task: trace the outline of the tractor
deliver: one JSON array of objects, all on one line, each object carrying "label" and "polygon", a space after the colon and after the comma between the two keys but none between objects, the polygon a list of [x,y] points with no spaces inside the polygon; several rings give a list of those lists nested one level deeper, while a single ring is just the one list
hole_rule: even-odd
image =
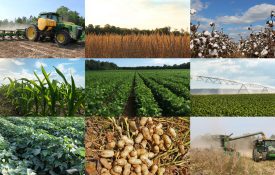
[{"label": "tractor", "polygon": [[80,40],[82,36],[83,32],[83,27],[73,24],[75,23],[67,22],[63,22],[59,14],[52,12],[49,12],[45,13],[40,13],[38,19],[37,23],[35,24],[30,25],[26,30],[26,38],[31,41],[42,41],[46,39],[46,38],[50,38],[51,40],[56,42],[59,45],[63,46],[75,41]]},{"label": "tractor", "polygon": [[255,162],[258,162],[262,160],[268,160],[275,159],[275,139],[266,139],[265,134],[262,132],[256,132],[258,133],[247,134],[242,136],[236,137],[230,137],[234,134],[226,135],[213,135],[212,138],[216,140],[219,140],[220,144],[223,149],[225,153],[234,153],[236,152],[235,147],[234,149],[230,143],[230,142],[236,140],[250,137],[252,136],[261,135],[261,138],[257,139],[253,141],[253,148],[252,157]]},{"label": "tractor", "polygon": [[256,162],[262,161],[275,159],[275,139],[258,139],[254,141],[253,146],[253,160]]}]

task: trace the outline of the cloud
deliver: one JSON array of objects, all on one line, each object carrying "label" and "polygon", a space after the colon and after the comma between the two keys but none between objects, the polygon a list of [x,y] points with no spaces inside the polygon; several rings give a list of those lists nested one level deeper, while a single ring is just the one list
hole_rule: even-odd
[{"label": "cloud", "polygon": [[191,8],[196,10],[198,12],[204,9],[208,8],[208,3],[204,3],[200,1],[202,0],[192,0],[191,3],[192,1],[191,6]]},{"label": "cloud", "polygon": [[212,87],[225,88],[230,88],[230,85],[216,85],[195,81],[195,77],[199,75],[206,76],[222,78],[226,79],[235,80],[242,82],[260,84],[272,87],[275,87],[275,73],[274,68],[275,64],[275,60],[269,59],[262,60],[258,59],[226,59],[220,60],[222,59],[217,59],[205,60],[199,59],[197,60],[192,60],[191,67],[191,76],[193,77],[193,81],[191,81],[191,88],[194,89],[203,87],[206,88]]},{"label": "cloud", "polygon": [[34,68],[40,69],[42,65],[44,68],[47,67],[47,64],[40,61],[36,61],[34,66],[36,67]]},{"label": "cloud", "polygon": [[275,5],[267,4],[266,3],[262,4],[256,5],[250,8],[245,12],[241,15],[227,16],[223,16],[217,17],[217,22],[223,23],[226,24],[250,24],[259,21],[261,21],[269,16],[270,16],[270,12],[275,9]]},{"label": "cloud", "polygon": [[25,65],[25,63],[21,61],[14,59],[12,59],[12,62],[17,65],[19,66],[24,65]]},{"label": "cloud", "polygon": [[171,65],[178,64],[176,65],[188,62],[190,62],[190,59],[150,59],[150,60],[154,66],[163,66],[164,64],[169,65]]},{"label": "cloud", "polygon": [[190,21],[190,1],[186,0],[181,1],[177,0],[169,1],[164,1],[132,0],[86,0],[86,6],[90,8],[86,12],[86,24],[104,25],[107,24],[128,28],[153,29],[162,27],[169,26],[173,29],[189,29]]}]

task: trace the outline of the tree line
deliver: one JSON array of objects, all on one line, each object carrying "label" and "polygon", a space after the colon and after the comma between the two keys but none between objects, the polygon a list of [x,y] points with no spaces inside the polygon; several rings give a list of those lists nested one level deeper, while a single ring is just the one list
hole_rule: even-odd
[{"label": "tree line", "polygon": [[178,64],[170,65],[172,66],[168,65],[158,66],[148,66],[130,67],[120,67],[115,64],[116,63],[109,62],[105,62],[93,60],[86,60],[85,63],[85,69],[88,70],[92,71],[99,70],[146,70],[151,69],[149,70],[156,69],[190,69],[190,62],[177,65]]},{"label": "tree line", "polygon": [[86,26],[86,34],[90,34],[103,35],[110,34],[127,35],[136,34],[136,35],[140,34],[147,35],[158,33],[159,34],[169,35],[172,34],[178,36],[188,35],[189,33],[185,31],[182,28],[180,31],[176,30],[172,31],[170,27],[157,28],[153,30],[147,30],[135,28],[130,29],[126,28],[122,28],[115,26],[114,26],[107,24],[106,25],[102,27],[100,25],[96,25],[88,24],[90,25]]},{"label": "tree line", "polygon": [[[80,26],[85,27],[85,18],[79,15],[80,14],[76,11],[73,11],[68,8],[64,6],[60,6],[56,11],[56,13],[58,13],[64,21],[67,21],[72,22]],[[3,19],[2,21],[0,18],[0,26],[2,25],[6,25],[23,24],[32,24],[37,22],[38,18],[38,16],[32,16],[32,15],[29,17],[24,17],[26,16],[16,18],[13,20]]]}]

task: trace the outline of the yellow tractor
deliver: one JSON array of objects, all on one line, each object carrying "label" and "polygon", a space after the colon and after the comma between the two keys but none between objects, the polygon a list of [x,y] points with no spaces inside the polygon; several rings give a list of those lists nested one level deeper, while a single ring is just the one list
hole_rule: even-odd
[{"label": "yellow tractor", "polygon": [[47,38],[51,38],[49,39],[53,40],[60,45],[66,45],[71,42],[80,40],[83,36],[83,27],[73,24],[75,23],[68,22],[64,22],[60,19],[60,15],[56,13],[52,12],[47,12],[49,13],[43,13],[39,14],[39,17],[37,23],[30,26],[26,29],[26,38],[31,41],[38,41],[38,40],[42,41],[46,39]]}]

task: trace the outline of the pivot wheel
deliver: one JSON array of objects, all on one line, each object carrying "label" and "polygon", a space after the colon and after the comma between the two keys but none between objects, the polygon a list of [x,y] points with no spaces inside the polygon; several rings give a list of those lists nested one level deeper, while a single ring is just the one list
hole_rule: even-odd
[{"label": "pivot wheel", "polygon": [[57,33],[55,37],[55,39],[58,44],[58,45],[62,45],[63,46],[68,44],[71,40],[71,38],[69,34],[66,30],[62,30],[58,32]]},{"label": "pivot wheel", "polygon": [[36,25],[32,25],[26,29],[26,36],[28,40],[33,41],[38,41],[40,35],[38,27]]}]

